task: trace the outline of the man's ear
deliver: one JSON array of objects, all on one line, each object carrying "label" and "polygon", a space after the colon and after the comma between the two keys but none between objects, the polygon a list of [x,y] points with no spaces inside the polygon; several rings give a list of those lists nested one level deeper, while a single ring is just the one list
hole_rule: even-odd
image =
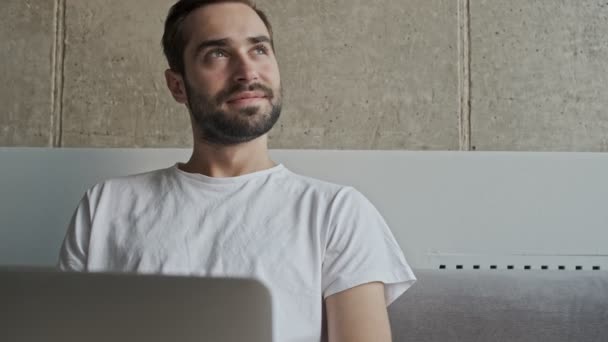
[{"label": "man's ear", "polygon": [[176,72],[168,68],[165,72],[166,83],[168,88],[172,94],[172,95],[177,102],[183,104],[187,104],[188,100],[184,81],[183,76]]}]

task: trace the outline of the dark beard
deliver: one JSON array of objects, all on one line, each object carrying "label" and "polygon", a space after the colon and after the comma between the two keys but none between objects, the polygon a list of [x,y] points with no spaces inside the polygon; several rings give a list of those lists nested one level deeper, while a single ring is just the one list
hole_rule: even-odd
[{"label": "dark beard", "polygon": [[[282,106],[280,93],[274,104],[275,95],[272,89],[260,84],[252,84],[248,86],[238,84],[228,89],[221,91],[214,99],[196,92],[186,80],[185,85],[193,121],[199,130],[204,141],[217,145],[233,145],[251,141],[267,133],[279,119]],[[218,109],[222,103],[236,93],[245,91],[263,91],[271,103],[270,112],[258,113],[260,108],[256,106],[243,108],[232,114]],[[253,118],[255,114],[259,118]]]}]

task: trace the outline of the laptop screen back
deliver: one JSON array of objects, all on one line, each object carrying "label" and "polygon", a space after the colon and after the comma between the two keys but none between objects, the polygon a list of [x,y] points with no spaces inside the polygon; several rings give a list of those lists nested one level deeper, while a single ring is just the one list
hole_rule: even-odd
[{"label": "laptop screen back", "polygon": [[268,290],[255,280],[237,279],[171,277],[148,275],[104,274],[94,273],[64,273],[53,271],[14,270],[0,270],[0,341],[97,342],[105,341],[124,342],[140,342],[172,341],[179,342],[202,341],[235,341],[265,342],[272,341],[271,299]]}]

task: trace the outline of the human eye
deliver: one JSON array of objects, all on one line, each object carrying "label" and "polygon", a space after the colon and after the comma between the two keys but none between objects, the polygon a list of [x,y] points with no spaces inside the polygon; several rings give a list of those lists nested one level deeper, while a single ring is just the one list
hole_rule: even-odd
[{"label": "human eye", "polygon": [[220,58],[227,57],[227,53],[223,50],[219,49],[214,49],[216,50],[211,50],[211,51],[207,53],[206,57],[209,59],[215,59]]},{"label": "human eye", "polygon": [[268,47],[262,44],[259,44],[254,47],[254,51],[256,54],[260,54],[267,55],[268,53]]}]

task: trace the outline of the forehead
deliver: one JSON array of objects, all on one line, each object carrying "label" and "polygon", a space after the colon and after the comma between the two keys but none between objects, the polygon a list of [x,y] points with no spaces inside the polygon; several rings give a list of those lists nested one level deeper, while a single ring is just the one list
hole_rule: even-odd
[{"label": "forehead", "polygon": [[191,13],[186,19],[184,26],[188,41],[188,48],[205,40],[212,40],[229,38],[235,41],[243,41],[250,37],[259,36],[269,36],[269,33],[264,23],[255,11],[250,7],[244,4],[238,3],[220,3],[203,6]]}]

